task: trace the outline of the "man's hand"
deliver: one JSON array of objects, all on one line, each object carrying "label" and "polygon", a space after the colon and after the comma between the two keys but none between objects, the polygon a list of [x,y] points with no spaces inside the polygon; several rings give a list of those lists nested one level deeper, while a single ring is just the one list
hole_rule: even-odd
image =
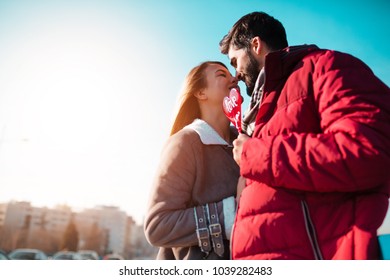
[{"label": "man's hand", "polygon": [[243,146],[246,141],[250,139],[250,137],[244,134],[242,134],[240,133],[237,138],[233,141],[233,147],[234,145],[233,152],[233,156],[238,165],[240,165],[241,157]]}]

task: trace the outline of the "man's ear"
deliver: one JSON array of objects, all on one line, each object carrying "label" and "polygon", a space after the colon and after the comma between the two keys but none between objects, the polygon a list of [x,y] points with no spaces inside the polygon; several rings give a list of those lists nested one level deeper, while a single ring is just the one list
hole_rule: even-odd
[{"label": "man's ear", "polygon": [[194,94],[195,97],[199,100],[207,100],[207,96],[204,89],[203,89],[201,90],[200,90],[195,93]]},{"label": "man's ear", "polygon": [[256,54],[260,54],[263,46],[263,41],[257,36],[255,37],[251,40],[251,48]]}]

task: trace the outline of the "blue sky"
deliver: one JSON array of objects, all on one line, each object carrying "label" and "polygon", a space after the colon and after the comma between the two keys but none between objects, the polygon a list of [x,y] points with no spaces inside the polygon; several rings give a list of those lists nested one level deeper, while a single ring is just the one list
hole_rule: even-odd
[{"label": "blue sky", "polygon": [[227,57],[219,53],[218,42],[240,17],[252,11],[265,11],[280,20],[285,26],[290,45],[308,43],[349,53],[362,59],[386,84],[390,84],[390,56],[388,49],[390,42],[389,14],[390,8],[388,1],[257,1],[212,0],[208,1],[153,0],[133,1],[42,1],[0,1],[0,203],[10,199],[27,200],[38,206],[66,203],[76,208],[91,207],[98,204],[117,205],[141,223],[154,172],[157,166],[162,146],[167,137],[179,91],[185,76],[192,67],[205,60],[220,60],[229,65]]}]

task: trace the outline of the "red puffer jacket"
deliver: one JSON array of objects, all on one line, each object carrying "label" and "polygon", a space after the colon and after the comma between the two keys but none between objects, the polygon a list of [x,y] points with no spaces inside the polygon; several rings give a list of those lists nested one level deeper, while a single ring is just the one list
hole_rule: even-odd
[{"label": "red puffer jacket", "polygon": [[321,50],[313,46],[292,47],[267,55],[265,65],[266,78],[263,97],[257,117],[253,137],[244,144],[241,162],[241,174],[247,178],[247,185],[243,190],[238,209],[232,240],[232,259],[376,259],[378,255],[376,232],[382,223],[388,209],[390,164],[390,89],[376,77],[364,63],[350,55],[328,50]]}]

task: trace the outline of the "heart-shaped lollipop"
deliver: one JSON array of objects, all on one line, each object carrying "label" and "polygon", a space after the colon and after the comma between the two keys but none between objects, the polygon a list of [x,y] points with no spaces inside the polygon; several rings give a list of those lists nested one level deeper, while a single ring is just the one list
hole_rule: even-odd
[{"label": "heart-shaped lollipop", "polygon": [[233,88],[230,92],[229,97],[225,97],[223,101],[223,109],[225,114],[228,118],[235,126],[240,134],[242,130],[241,121],[242,117],[241,114],[241,110],[242,98],[238,90],[239,89]]}]

